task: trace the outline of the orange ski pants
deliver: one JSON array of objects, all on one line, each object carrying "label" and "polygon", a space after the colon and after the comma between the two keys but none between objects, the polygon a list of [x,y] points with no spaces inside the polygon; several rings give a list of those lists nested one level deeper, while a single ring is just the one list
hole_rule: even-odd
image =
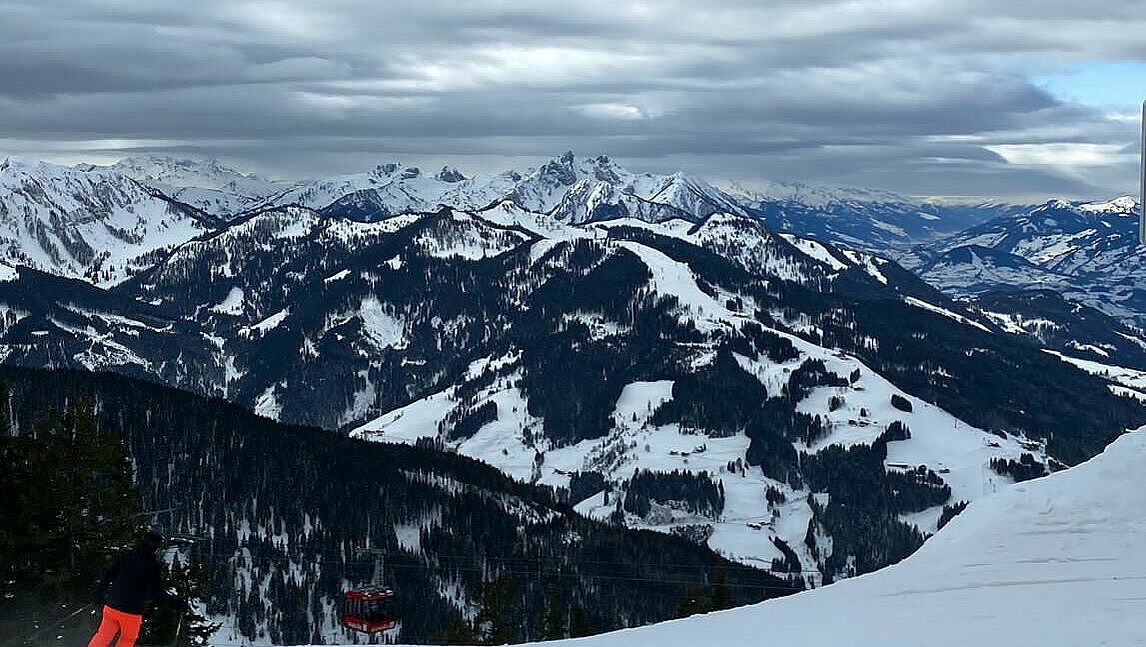
[{"label": "orange ski pants", "polygon": [[[114,644],[118,647],[133,647],[139,635],[142,622],[142,616],[123,612],[104,605],[102,613],[102,621],[96,633],[89,642],[88,647],[110,647]],[[118,633],[118,643],[116,637]]]}]

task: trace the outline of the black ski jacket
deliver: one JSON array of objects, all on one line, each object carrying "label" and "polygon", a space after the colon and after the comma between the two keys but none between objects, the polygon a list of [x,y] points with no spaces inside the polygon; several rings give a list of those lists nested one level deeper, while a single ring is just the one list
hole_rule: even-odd
[{"label": "black ski jacket", "polygon": [[160,566],[153,551],[144,545],[139,545],[134,548],[121,554],[105,574],[101,581],[97,595],[97,601],[121,612],[137,615],[143,615],[148,599],[156,599],[175,608],[179,608],[183,603],[177,598],[167,593],[162,584]]}]

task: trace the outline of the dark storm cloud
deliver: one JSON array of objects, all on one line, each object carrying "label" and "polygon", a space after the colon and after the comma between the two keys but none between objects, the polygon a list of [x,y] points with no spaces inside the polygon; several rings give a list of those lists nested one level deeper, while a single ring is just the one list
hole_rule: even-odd
[{"label": "dark storm cloud", "polygon": [[[921,194],[1078,194],[1122,190],[1131,156],[1118,149],[1135,140],[1136,122],[1110,118],[1098,108],[1066,103],[1030,81],[1033,72],[1077,61],[1146,59],[1143,16],[1125,2],[934,0],[631,2],[387,1],[358,0],[233,2],[220,0],[0,1],[0,150],[68,160],[145,151],[216,155],[277,175],[313,175],[351,170],[390,157],[445,161],[459,155],[487,171],[518,160],[533,161],[571,147],[587,155],[605,151],[640,169],[668,170],[677,166],[715,178],[801,180],[870,184]],[[1038,146],[1109,147],[1109,169],[1088,155],[1047,156]]]}]

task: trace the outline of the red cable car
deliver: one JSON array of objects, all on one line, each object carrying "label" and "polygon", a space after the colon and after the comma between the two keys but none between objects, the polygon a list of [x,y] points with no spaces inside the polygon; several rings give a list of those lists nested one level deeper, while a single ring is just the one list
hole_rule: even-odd
[{"label": "red cable car", "polygon": [[342,617],[342,625],[351,630],[372,634],[388,631],[396,627],[397,621],[393,606],[396,595],[391,588],[382,584],[383,580],[384,564],[383,559],[384,551],[370,551],[376,554],[373,577],[370,585],[345,592]]},{"label": "red cable car", "polygon": [[396,619],[393,609],[394,591],[388,587],[378,586],[369,586],[345,592],[342,620],[343,626],[352,630],[370,634],[392,630],[396,625]]}]

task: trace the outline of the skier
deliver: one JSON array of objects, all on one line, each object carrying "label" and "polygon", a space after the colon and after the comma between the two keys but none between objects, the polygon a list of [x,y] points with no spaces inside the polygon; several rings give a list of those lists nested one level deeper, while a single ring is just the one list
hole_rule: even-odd
[{"label": "skier", "polygon": [[154,598],[173,608],[181,610],[186,609],[186,602],[168,593],[161,583],[161,571],[157,553],[164,541],[162,534],[153,529],[144,534],[131,550],[123,552],[104,575],[97,591],[96,603],[103,606],[101,624],[87,647],[110,647],[114,644],[118,647],[133,647],[139,635],[144,611],[147,600]]}]

